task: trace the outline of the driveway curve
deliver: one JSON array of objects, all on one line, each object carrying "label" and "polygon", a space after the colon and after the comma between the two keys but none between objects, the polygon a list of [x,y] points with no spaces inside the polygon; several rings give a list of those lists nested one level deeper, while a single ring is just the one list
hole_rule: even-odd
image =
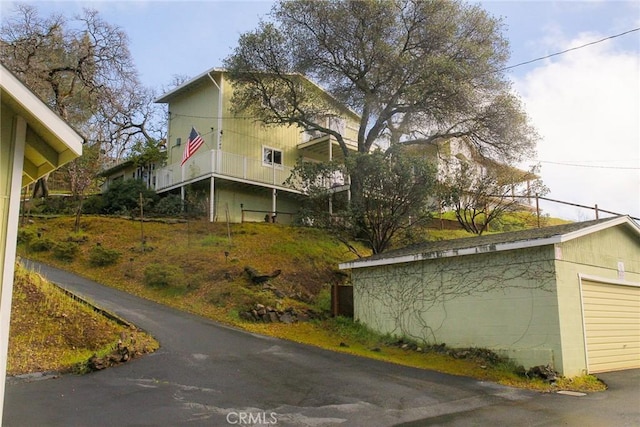
[{"label": "driveway curve", "polygon": [[128,294],[46,265],[31,263],[30,267],[40,272],[51,281],[130,321],[154,335],[162,345],[157,352],[123,365],[83,376],[65,375],[55,379],[27,382],[7,379],[3,426],[172,426],[176,425],[211,426],[246,425],[312,426],[475,425],[576,425],[640,425],[640,417],[637,411],[640,393],[633,385],[640,377],[640,371],[629,371],[620,378],[620,390],[578,397],[537,393],[435,372],[410,368],[343,354],[241,331]]}]

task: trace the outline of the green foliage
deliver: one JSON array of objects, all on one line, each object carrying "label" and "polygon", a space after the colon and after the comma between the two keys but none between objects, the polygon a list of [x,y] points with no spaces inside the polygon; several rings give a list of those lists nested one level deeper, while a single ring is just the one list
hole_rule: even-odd
[{"label": "green foliage", "polygon": [[39,237],[31,241],[28,246],[30,251],[37,252],[43,252],[51,250],[55,246],[55,242],[48,238]]},{"label": "green foliage", "polygon": [[[353,154],[347,160],[346,167],[333,163],[319,164],[321,163],[299,162],[293,172],[289,182],[294,183],[308,194],[307,200],[303,201],[302,220],[314,226],[323,228],[337,236],[344,242],[359,237],[367,242],[374,253],[380,253],[388,249],[395,235],[399,232],[422,224],[430,218],[429,209],[429,200],[434,196],[436,179],[434,166],[423,158],[409,154],[405,149],[397,148],[383,152],[378,150],[368,154]],[[332,177],[346,174],[346,170],[350,171],[351,189],[357,188],[358,198],[353,194],[349,204],[345,198],[339,199],[332,193],[330,184]],[[327,209],[329,199],[331,200],[334,214],[330,215]]]},{"label": "green foliage", "polygon": [[133,161],[134,165],[143,167],[152,164],[162,164],[167,158],[167,152],[162,142],[151,140],[146,140],[144,141],[139,141],[132,147],[129,159]]},{"label": "green foliage", "polygon": [[315,307],[321,312],[326,313],[331,313],[331,303],[332,299],[331,290],[331,286],[326,284],[321,288],[316,297],[315,303]]},{"label": "green foliage", "polygon": [[78,244],[74,242],[69,241],[69,242],[57,242],[53,248],[53,256],[57,259],[62,261],[69,262],[73,261],[78,253],[79,249]]},{"label": "green foliage", "polygon": [[86,232],[82,231],[78,231],[80,232],[75,232],[69,233],[69,235],[67,239],[67,241],[71,242],[80,243],[84,243],[88,241],[89,240],[89,236]]},{"label": "green foliage", "polygon": [[337,316],[327,321],[327,327],[345,340],[352,342],[356,342],[365,345],[373,345],[393,342],[393,338],[390,336],[377,333],[365,325],[353,320],[353,319],[341,316]]},{"label": "green foliage", "polygon": [[88,197],[84,200],[82,210],[84,214],[94,215],[95,214],[99,214],[103,212],[105,208],[103,199],[101,194],[96,194]]},{"label": "green foliage", "polygon": [[114,249],[110,249],[106,248],[101,245],[95,245],[89,252],[89,265],[96,267],[102,267],[112,265],[117,263],[122,253]]},{"label": "green foliage", "polygon": [[159,216],[163,216],[172,217],[179,216],[182,212],[182,208],[183,204],[181,199],[179,195],[170,194],[170,195],[160,198],[155,204],[153,208],[153,214]]},{"label": "green foliage", "polygon": [[20,244],[25,244],[29,245],[31,242],[37,238],[37,234],[36,231],[30,228],[21,228],[18,230],[17,239],[17,243]]},{"label": "green foliage", "polygon": [[148,189],[142,181],[131,179],[126,180],[119,180],[112,183],[102,196],[103,202],[103,212],[109,214],[132,214],[139,213],[140,205],[140,194],[142,194],[143,207],[145,211],[153,206],[158,197],[154,190]]},{"label": "green foliage", "polygon": [[228,246],[229,242],[228,237],[225,236],[209,235],[204,238],[200,242],[202,246]]},{"label": "green foliage", "polygon": [[75,210],[76,202],[74,198],[66,196],[56,195],[50,195],[49,197],[41,199],[34,207],[34,211],[44,214],[72,214]]},{"label": "green foliage", "polygon": [[149,287],[156,288],[183,287],[185,286],[184,278],[184,274],[181,268],[175,265],[152,263],[147,266],[144,270],[144,284]]}]

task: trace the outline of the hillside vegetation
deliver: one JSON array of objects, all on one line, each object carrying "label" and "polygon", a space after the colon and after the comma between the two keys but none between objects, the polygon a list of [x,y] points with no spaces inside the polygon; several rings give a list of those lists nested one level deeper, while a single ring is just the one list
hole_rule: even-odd
[{"label": "hillside vegetation", "polygon": [[[329,317],[330,299],[330,284],[348,281],[348,276],[338,270],[338,263],[353,259],[355,255],[343,244],[317,229],[261,223],[225,224],[200,221],[178,222],[146,222],[108,217],[83,217],[81,233],[72,233],[74,218],[59,217],[55,218],[34,218],[19,231],[19,253],[23,257],[48,263],[139,296],[248,330],[334,350],[407,365],[542,390],[554,388],[545,382],[522,378],[508,361],[496,359],[482,351],[465,352],[469,357],[461,357],[439,347],[416,350],[419,344],[400,340],[396,337],[382,336],[349,319]],[[307,313],[311,321],[290,323],[270,323],[245,321],[241,315],[257,305],[272,306],[277,311],[289,310]],[[604,387],[593,377],[561,381],[563,389],[596,390]],[[428,236],[433,239],[461,237],[465,232],[428,231]],[[247,267],[259,274],[276,276],[264,283],[253,283],[246,271]],[[400,236],[404,239],[415,239],[421,236]],[[360,253],[366,254],[366,248],[356,247]]]},{"label": "hillside vegetation", "polygon": [[158,347],[158,343],[144,332],[109,319],[91,308],[72,299],[37,273],[27,271],[19,264],[16,269],[13,293],[7,368],[7,375],[17,375],[44,371],[65,372],[70,371],[81,372],[87,369],[88,360],[93,356],[102,357],[114,351],[120,345],[125,346],[132,357],[153,351]]}]

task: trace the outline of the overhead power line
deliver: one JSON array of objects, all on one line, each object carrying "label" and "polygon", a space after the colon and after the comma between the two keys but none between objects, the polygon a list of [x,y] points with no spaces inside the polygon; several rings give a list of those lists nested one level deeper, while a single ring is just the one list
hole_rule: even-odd
[{"label": "overhead power line", "polygon": [[580,49],[596,44],[615,38],[623,36],[633,32],[640,31],[640,27],[639,27],[624,32],[606,37],[599,40],[594,41],[578,46],[574,47],[558,52],[523,62],[500,69],[499,71],[503,71],[546,59]]},{"label": "overhead power line", "polygon": [[593,165],[586,165],[580,164],[568,163],[549,161],[539,160],[540,163],[544,163],[557,165],[577,167],[590,168],[610,169],[633,170],[640,170],[640,167],[633,167],[615,166]]}]

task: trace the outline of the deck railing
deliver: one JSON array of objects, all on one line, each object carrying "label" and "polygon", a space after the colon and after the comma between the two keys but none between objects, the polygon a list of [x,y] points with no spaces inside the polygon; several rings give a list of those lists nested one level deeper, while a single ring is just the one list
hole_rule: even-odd
[{"label": "deck railing", "polygon": [[192,156],[182,167],[178,162],[156,170],[156,181],[155,190],[159,191],[179,184],[185,181],[191,181],[209,176],[214,173],[219,175],[231,177],[253,182],[286,187],[293,187],[285,184],[293,169],[287,166],[279,165],[265,165],[260,159],[239,155],[218,150],[209,150]]}]

